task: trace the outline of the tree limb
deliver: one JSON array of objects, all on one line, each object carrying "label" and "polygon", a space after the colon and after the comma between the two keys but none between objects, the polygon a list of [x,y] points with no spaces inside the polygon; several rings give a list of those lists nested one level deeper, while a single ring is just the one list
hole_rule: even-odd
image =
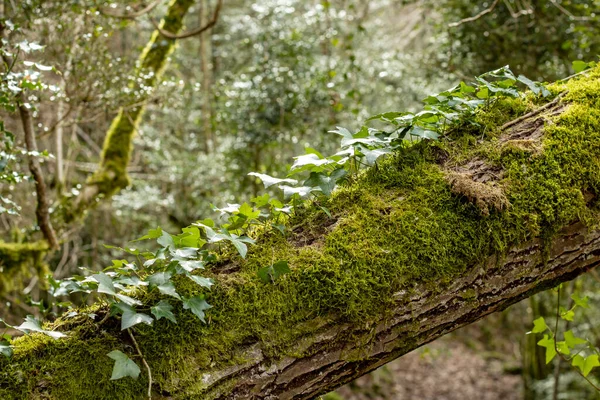
[{"label": "tree limb", "polygon": [[180,34],[173,33],[163,29],[151,18],[150,19],[155,28],[161,35],[166,37],[170,39],[183,39],[198,35],[210,29],[217,23],[220,11],[222,6],[223,0],[219,0],[214,11],[213,16],[209,22],[205,25],[184,33]]},{"label": "tree limb", "polygon": [[499,0],[494,0],[494,1],[491,6],[477,14],[471,17],[465,18],[459,21],[452,23],[451,22],[448,26],[452,28],[457,27],[465,23],[472,22],[477,20],[489,13],[491,13],[495,8],[499,2]]},{"label": "tree limb", "polygon": [[147,5],[147,6],[137,11],[130,13],[119,14],[113,12],[107,8],[100,8],[99,11],[103,14],[110,17],[114,18],[123,19],[127,19],[132,20],[137,18],[150,12],[164,0],[155,0]]}]

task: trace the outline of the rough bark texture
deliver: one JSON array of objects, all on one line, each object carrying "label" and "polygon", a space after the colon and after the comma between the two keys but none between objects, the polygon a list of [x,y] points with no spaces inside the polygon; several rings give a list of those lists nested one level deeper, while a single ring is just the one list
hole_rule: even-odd
[{"label": "rough bark texture", "polygon": [[[9,360],[0,358],[0,399],[144,399],[149,383],[143,372],[138,379],[109,380],[113,362],[105,355],[116,348],[140,362],[137,345],[152,371],[153,399],[309,399],[343,384],[449,332],[538,292],[574,278],[600,263],[600,236],[598,210],[600,183],[600,69],[583,79],[550,87],[554,94],[570,92],[559,101],[503,130],[502,125],[539,107],[539,99],[500,99],[475,116],[485,131],[468,132],[469,124],[449,140],[438,143],[420,142],[398,152],[336,190],[326,204],[333,217],[329,218],[314,204],[298,210],[286,236],[270,230],[258,235],[245,260],[222,253],[221,261],[203,274],[216,280],[210,292],[186,281],[177,281],[177,289],[186,296],[201,294],[215,307],[207,312],[207,325],[179,306],[174,309],[177,325],[161,319],[152,326],[135,326],[136,344],[121,330],[113,317],[98,325],[107,309],[94,308],[95,315],[58,320],[54,328],[69,332],[67,338],[58,340],[35,334],[14,341],[14,357]],[[256,271],[275,260],[287,260],[292,271],[273,283],[262,283]],[[139,297],[147,308],[161,298],[151,293]]]},{"label": "rough bark texture", "polygon": [[589,232],[579,223],[567,228],[553,241],[548,259],[544,262],[540,254],[542,242],[536,239],[514,248],[500,259],[492,257],[486,262],[475,267],[471,273],[454,282],[451,286],[436,294],[426,287],[417,288],[407,303],[405,291],[396,293],[400,306],[376,324],[339,324],[333,321],[297,344],[308,355],[304,357],[286,357],[276,360],[266,358],[257,344],[248,346],[244,354],[246,362],[236,366],[206,373],[204,377],[207,388],[206,398],[231,399],[309,399],[332,390],[456,329],[469,324],[493,312],[500,311],[511,305],[540,291],[554,287],[559,283],[570,280],[600,264],[600,231]]}]

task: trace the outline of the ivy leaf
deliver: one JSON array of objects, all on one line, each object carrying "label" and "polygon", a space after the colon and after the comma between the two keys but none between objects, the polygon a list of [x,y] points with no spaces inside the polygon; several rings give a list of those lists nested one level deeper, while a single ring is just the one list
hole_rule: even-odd
[{"label": "ivy leaf", "polygon": [[560,317],[564,320],[569,321],[573,321],[574,319],[575,314],[573,310],[563,310],[565,309],[561,310]]},{"label": "ivy leaf", "polygon": [[151,317],[146,314],[128,310],[123,312],[121,322],[121,330],[127,329],[140,323],[144,323],[148,325],[151,325],[153,321],[152,317]]},{"label": "ivy leaf", "polygon": [[560,342],[556,342],[556,347],[561,354],[568,355],[570,354],[570,349],[566,342],[567,341],[558,341]]},{"label": "ivy leaf", "polygon": [[546,361],[546,364],[550,363],[556,355],[556,351],[555,346],[554,339],[549,337],[549,335],[545,334],[543,339],[539,341],[538,342],[537,344],[542,347],[546,347],[546,353],[545,357]]},{"label": "ivy leaf", "polygon": [[121,324],[121,330],[124,330],[140,323],[144,323],[148,325],[151,325],[153,321],[152,317],[142,313],[137,313],[134,308],[124,303],[116,303],[114,306],[119,309],[122,313]]},{"label": "ivy leaf", "polygon": [[291,272],[287,261],[278,261],[272,265],[265,267],[261,268],[257,273],[259,277],[263,282],[268,283],[273,282],[281,276]]},{"label": "ivy leaf", "polygon": [[284,185],[283,185],[279,187],[282,189],[284,194],[284,198],[288,199],[294,195],[297,194],[300,198],[304,198],[308,196],[313,189],[312,187],[308,186],[296,187],[292,187]]},{"label": "ivy leaf", "polygon": [[26,333],[35,332],[41,333],[49,336],[55,339],[66,337],[66,336],[63,332],[44,330],[42,327],[41,322],[32,315],[28,315],[25,320],[20,326],[13,327],[18,330]]},{"label": "ivy leaf", "polygon": [[114,350],[107,354],[107,356],[116,361],[115,362],[110,380],[117,380],[128,376],[137,379],[140,373],[140,369],[137,364],[126,355],[120,351]]},{"label": "ivy leaf", "polygon": [[566,344],[571,348],[573,348],[577,346],[578,345],[587,343],[587,341],[581,338],[574,336],[573,332],[571,330],[567,330],[569,331],[564,332],[564,336]]},{"label": "ivy leaf", "polygon": [[136,305],[140,305],[141,302],[128,296],[116,292],[116,290],[113,281],[109,276],[104,273],[98,273],[90,277],[98,283],[98,287],[97,292],[111,295],[130,306]]},{"label": "ivy leaf", "polygon": [[10,345],[7,341],[3,340],[1,341],[0,342],[0,354],[5,356],[7,357],[11,357],[13,353],[12,347]]},{"label": "ivy leaf", "polygon": [[204,311],[213,307],[205,301],[203,296],[195,296],[190,298],[183,298],[183,308],[187,310],[189,309],[192,313],[198,317],[202,322],[206,323],[205,319],[205,315]]},{"label": "ivy leaf", "polygon": [[282,183],[287,183],[293,185],[297,184],[298,182],[296,180],[287,178],[283,179],[275,178],[265,174],[262,174],[254,172],[251,172],[247,175],[256,177],[259,179],[263,182],[265,188]]},{"label": "ivy leaf", "polygon": [[172,281],[170,280],[172,276],[169,272],[158,272],[148,277],[147,280],[149,284],[151,289],[155,287],[159,290],[160,293],[179,299],[181,299],[180,295],[178,294],[174,285]]},{"label": "ivy leaf", "polygon": [[161,236],[157,239],[157,243],[163,247],[166,248],[171,247],[169,246],[175,247],[174,241],[172,236],[168,233],[167,232],[163,231]]},{"label": "ivy leaf", "polygon": [[157,227],[156,229],[150,229],[147,234],[141,237],[134,240],[131,241],[134,242],[152,239],[157,239],[161,237],[163,233],[161,228]]},{"label": "ivy leaf", "polygon": [[584,308],[589,308],[588,302],[590,297],[586,296],[582,298],[581,298],[576,294],[575,293],[571,295],[571,298],[577,306]]},{"label": "ivy leaf", "polygon": [[187,275],[188,277],[189,278],[197,284],[203,287],[210,289],[211,287],[214,283],[213,283],[212,279],[199,276],[191,275]]},{"label": "ivy leaf", "polygon": [[155,316],[156,320],[160,320],[161,318],[165,318],[173,322],[173,323],[177,323],[175,316],[172,312],[173,306],[166,300],[162,300],[151,308],[151,313]]},{"label": "ivy leaf", "polygon": [[579,368],[585,377],[589,374],[594,367],[600,366],[599,358],[597,354],[593,354],[585,358],[581,355],[577,355],[573,358],[572,365]]},{"label": "ivy leaf", "polygon": [[572,62],[572,66],[575,73],[579,73],[589,68],[590,68],[590,63],[580,60],[577,60]]},{"label": "ivy leaf", "polygon": [[326,165],[332,163],[332,161],[328,159],[323,158],[322,160],[319,156],[313,153],[307,154],[295,157],[294,156],[295,161],[289,171],[299,170],[297,169],[308,166],[321,166]]},{"label": "ivy leaf", "polygon": [[179,261],[179,266],[183,269],[188,272],[191,272],[197,269],[204,269],[204,265],[203,261],[195,260],[185,260],[183,261]]},{"label": "ivy leaf", "polygon": [[534,328],[528,333],[541,333],[547,330],[548,328],[544,318],[540,317],[533,321],[534,325]]}]

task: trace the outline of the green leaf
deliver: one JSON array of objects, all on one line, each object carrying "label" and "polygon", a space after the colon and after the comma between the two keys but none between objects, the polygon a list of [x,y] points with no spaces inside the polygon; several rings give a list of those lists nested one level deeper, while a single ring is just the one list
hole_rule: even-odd
[{"label": "green leaf", "polygon": [[304,198],[308,196],[314,188],[308,186],[296,187],[292,187],[284,185],[278,187],[283,190],[284,196],[284,198],[288,199],[294,195],[298,195],[300,198]]},{"label": "green leaf", "polygon": [[135,362],[122,352],[117,350],[114,350],[107,354],[107,356],[116,361],[113,367],[112,374],[110,380],[117,380],[128,376],[137,379],[140,373],[140,369]]},{"label": "green leaf", "polygon": [[297,184],[297,181],[293,179],[285,178],[287,179],[281,179],[275,178],[265,174],[262,174],[254,172],[251,172],[247,175],[256,177],[259,179],[263,182],[265,188],[282,183],[287,183],[293,185]]},{"label": "green leaf", "polygon": [[489,97],[489,91],[487,87],[486,87],[479,89],[479,90],[476,94],[477,98],[482,99],[488,99]]},{"label": "green leaf", "polygon": [[1,341],[0,342],[0,354],[5,356],[7,357],[11,357],[13,353],[12,347],[10,345],[7,341],[3,340]]},{"label": "green leaf", "polygon": [[157,239],[161,237],[163,232],[162,233],[162,228],[158,227],[155,229],[150,229],[147,234],[139,238],[132,241],[133,242],[146,240],[153,239]]},{"label": "green leaf", "polygon": [[541,333],[547,330],[548,328],[544,318],[540,317],[533,321],[534,325],[534,328],[532,329],[530,333]]},{"label": "green leaf", "polygon": [[561,310],[560,317],[564,320],[569,321],[573,321],[574,319],[575,314],[573,310]]},{"label": "green leaf", "polygon": [[114,307],[118,309],[122,312],[121,325],[121,331],[141,323],[151,325],[153,321],[152,317],[142,313],[137,313],[134,308],[124,303],[115,303]]},{"label": "green leaf", "polygon": [[128,296],[124,295],[120,293],[117,293],[112,279],[107,275],[103,273],[98,273],[90,277],[98,283],[98,287],[97,292],[111,295],[115,297],[125,303],[131,306],[136,305],[140,305],[141,302]]},{"label": "green leaf", "polygon": [[[337,180],[346,175],[347,171],[341,168],[332,173],[331,176],[328,176],[324,173],[315,172],[311,172],[309,177],[303,184],[304,186],[313,187],[318,187],[321,191],[321,192],[327,196],[329,196],[334,189],[336,185]],[[337,171],[342,171],[341,173]]]},{"label": "green leaf", "polygon": [[573,348],[577,346],[578,345],[587,343],[587,341],[581,338],[574,336],[573,332],[571,330],[567,330],[569,331],[564,332],[564,336],[566,344],[571,348]]},{"label": "green leaf", "polygon": [[556,347],[561,354],[568,355],[570,354],[570,350],[568,345],[567,345],[566,341],[558,341],[560,342],[556,342]]},{"label": "green leaf", "polygon": [[263,282],[268,283],[273,282],[281,276],[291,272],[287,261],[278,261],[272,265],[262,268],[257,272],[258,276]]},{"label": "green leaf", "polygon": [[189,298],[183,298],[183,308],[187,310],[189,309],[195,315],[203,322],[206,323],[205,319],[205,315],[204,311],[213,307],[205,301],[203,296],[196,296]]},{"label": "green leaf", "polygon": [[197,284],[203,287],[210,289],[213,284],[214,284],[212,280],[212,279],[194,275],[187,275],[188,277],[189,278]]},{"label": "green leaf", "polygon": [[546,354],[545,358],[546,360],[546,364],[550,363],[556,355],[556,351],[555,346],[554,339],[549,337],[549,335],[545,334],[543,339],[539,341],[538,342],[537,344],[542,347],[546,347]]},{"label": "green leaf", "polygon": [[247,217],[249,221],[258,218],[260,215],[260,210],[255,210],[247,203],[243,203],[240,207],[238,213]]},{"label": "green leaf", "polygon": [[41,333],[51,337],[55,339],[66,337],[64,333],[56,331],[52,331],[43,329],[40,321],[32,315],[28,315],[25,319],[25,321],[20,325],[13,328],[26,333],[35,332]]},{"label": "green leaf", "polygon": [[579,368],[584,376],[587,377],[593,368],[600,366],[599,358],[597,354],[593,354],[585,358],[580,355],[577,355],[573,358],[572,365]]},{"label": "green leaf", "polygon": [[171,273],[165,272],[158,272],[148,277],[147,280],[150,286],[150,289],[154,288],[158,289],[160,293],[179,299],[182,299],[177,292],[175,287],[172,281],[170,280],[172,276]]},{"label": "green leaf", "polygon": [[582,298],[581,298],[576,294],[575,293],[571,295],[571,299],[574,301],[575,305],[584,308],[589,308],[588,302],[590,297],[586,296]]},{"label": "green leaf", "polygon": [[174,241],[172,236],[168,233],[163,231],[161,236],[157,239],[157,243],[163,247],[167,248],[171,246],[175,247]]},{"label": "green leaf", "polygon": [[589,68],[591,68],[590,67],[589,63],[579,60],[577,60],[572,62],[572,66],[575,73],[579,73]]},{"label": "green leaf", "polygon": [[172,312],[173,306],[166,300],[162,300],[151,308],[151,313],[155,316],[156,320],[160,320],[161,318],[165,318],[173,322],[173,323],[177,323],[175,316]]},{"label": "green leaf", "polygon": [[128,310],[123,312],[121,320],[121,330],[127,329],[140,323],[144,323],[148,325],[151,325],[153,321],[153,318],[143,313],[138,313],[134,311]]}]

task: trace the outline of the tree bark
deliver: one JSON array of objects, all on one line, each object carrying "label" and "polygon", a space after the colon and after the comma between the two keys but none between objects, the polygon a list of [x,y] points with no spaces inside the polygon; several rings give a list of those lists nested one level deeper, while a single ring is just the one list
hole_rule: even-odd
[{"label": "tree bark", "polygon": [[438,294],[424,287],[418,288],[406,303],[404,292],[395,293],[399,305],[391,315],[374,324],[347,324],[334,321],[323,327],[317,333],[305,337],[297,345],[310,355],[303,357],[284,357],[274,360],[265,356],[258,343],[241,350],[246,363],[205,373],[207,387],[206,398],[225,399],[311,399],[320,394],[324,394],[454,330],[479,320],[489,314],[503,309],[538,292],[554,287],[560,283],[570,280],[600,264],[600,231],[590,232],[579,223],[567,227],[553,243],[550,256],[546,262],[540,256],[542,240],[536,239],[509,250],[500,263],[498,255],[491,257],[485,262],[474,267],[472,271]]}]

